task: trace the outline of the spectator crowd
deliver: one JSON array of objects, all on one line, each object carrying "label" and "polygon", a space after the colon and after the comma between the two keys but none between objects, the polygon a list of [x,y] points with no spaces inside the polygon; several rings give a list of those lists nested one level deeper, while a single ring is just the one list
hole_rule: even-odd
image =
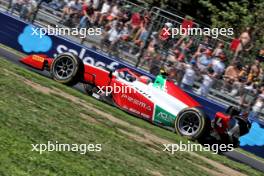
[{"label": "spectator crowd", "polygon": [[[159,74],[161,68],[167,70],[168,76],[184,89],[192,92],[195,86],[197,89],[197,93],[205,97],[210,93],[211,88],[218,90],[221,94],[230,96],[239,99],[240,105],[243,109],[251,111],[251,117],[256,117],[264,107],[264,73],[260,63],[264,60],[264,50],[259,50],[259,55],[252,64],[243,64],[243,53],[249,51],[253,48],[252,39],[252,28],[247,28],[242,32],[238,38],[233,40],[228,48],[224,42],[220,41],[215,45],[212,44],[210,36],[204,36],[202,40],[197,44],[195,36],[182,35],[176,40],[163,36],[163,30],[174,27],[171,22],[164,23],[162,28],[157,31],[152,31],[151,20],[153,18],[148,10],[143,8],[136,8],[122,1],[114,0],[54,0],[46,5],[55,10],[54,13],[58,12],[62,13],[59,23],[64,24],[65,26],[81,28],[100,27],[104,30],[100,48],[106,47],[110,51],[115,51],[119,49],[125,50],[129,53],[136,56],[142,56],[139,65],[143,67],[148,67],[151,73],[155,75]],[[10,0],[12,3],[10,12],[18,11],[21,18],[29,20],[36,9],[37,5],[37,0]],[[227,50],[234,53],[231,57],[226,54]],[[186,19],[182,23],[186,23]],[[139,52],[143,51],[143,55]]]}]

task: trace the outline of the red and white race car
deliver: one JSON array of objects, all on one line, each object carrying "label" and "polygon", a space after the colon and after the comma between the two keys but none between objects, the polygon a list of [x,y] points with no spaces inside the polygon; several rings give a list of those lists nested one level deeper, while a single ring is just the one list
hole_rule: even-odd
[{"label": "red and white race car", "polygon": [[171,81],[167,79],[165,75],[158,75],[153,83],[147,76],[142,76],[134,72],[127,68],[118,69],[114,71],[110,71],[100,67],[96,67],[90,64],[84,64],[78,57],[71,53],[64,53],[59,55],[54,59],[44,55],[30,55],[21,59],[21,62],[39,70],[46,70],[50,71],[52,78],[58,82],[69,85],[73,85],[78,83],[82,83],[88,93],[100,99],[111,103],[119,108],[139,117],[145,119],[150,122],[166,128],[171,129],[181,135],[186,136],[192,139],[201,139],[211,137],[223,143],[231,143],[237,146],[240,136],[248,133],[250,127],[248,121],[239,116],[239,112],[232,108],[228,114],[216,112],[214,120],[210,120],[207,116],[202,106]]}]

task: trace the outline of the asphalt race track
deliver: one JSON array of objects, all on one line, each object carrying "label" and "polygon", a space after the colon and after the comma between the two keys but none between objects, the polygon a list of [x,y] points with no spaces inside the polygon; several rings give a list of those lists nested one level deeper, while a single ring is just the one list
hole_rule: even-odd
[{"label": "asphalt race track", "polygon": [[[251,166],[251,167],[260,171],[264,172],[264,163],[255,159],[249,157],[241,153],[236,151],[231,151],[233,152],[227,152],[222,155],[224,155],[231,159],[245,164]],[[17,65],[21,66],[30,70],[38,73],[44,76],[49,77],[50,77],[49,72],[45,71],[44,72],[35,70],[19,62],[20,56],[8,50],[3,48],[0,45],[0,56],[1,56],[14,63]],[[74,88],[82,92],[84,92],[84,91],[81,85],[77,84]]]}]

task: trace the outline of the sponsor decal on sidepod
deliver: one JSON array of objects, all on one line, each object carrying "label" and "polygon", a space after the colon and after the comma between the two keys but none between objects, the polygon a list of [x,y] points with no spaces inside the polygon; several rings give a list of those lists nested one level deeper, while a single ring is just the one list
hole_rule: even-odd
[{"label": "sponsor decal on sidepod", "polygon": [[93,58],[86,54],[86,49],[82,48],[79,54],[76,50],[68,48],[67,46],[60,44],[62,45],[58,45],[56,49],[57,53],[53,54],[54,58],[59,54],[67,52],[70,52],[76,55],[82,60],[83,60],[84,64],[91,64],[97,67],[106,67],[111,70],[114,70],[119,64],[118,62],[114,62],[114,61],[107,65],[106,63],[99,61],[97,61]]}]

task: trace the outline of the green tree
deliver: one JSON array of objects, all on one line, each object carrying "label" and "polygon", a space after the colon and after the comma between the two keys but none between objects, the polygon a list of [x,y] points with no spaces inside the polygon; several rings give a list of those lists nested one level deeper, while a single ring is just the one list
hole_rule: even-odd
[{"label": "green tree", "polygon": [[264,0],[249,0],[235,1],[231,1],[224,3],[218,3],[217,5],[211,0],[200,0],[199,2],[211,12],[210,16],[212,24],[212,27],[216,27],[221,28],[221,27],[230,28],[230,27],[234,28],[235,38],[247,27],[254,27],[253,36],[253,43],[254,47],[248,56],[247,61],[252,61],[256,55],[258,50],[264,47]]}]

